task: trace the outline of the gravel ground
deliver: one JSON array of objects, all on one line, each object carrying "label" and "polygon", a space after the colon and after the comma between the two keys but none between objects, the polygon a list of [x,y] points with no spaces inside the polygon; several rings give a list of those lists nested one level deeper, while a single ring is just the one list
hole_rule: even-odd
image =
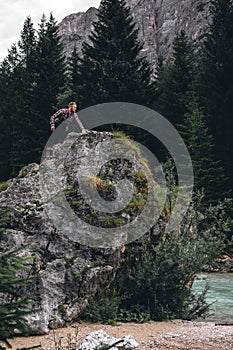
[{"label": "gravel ground", "polygon": [[140,345],[137,350],[147,350],[151,349],[166,350],[168,349],[173,350],[233,350],[233,325],[217,325],[212,322],[192,322],[176,320],[167,322],[151,322],[143,324],[127,323],[120,323],[116,326],[102,325],[103,324],[78,323],[68,327],[55,330],[44,336],[36,336],[24,338],[17,338],[11,342],[13,350],[19,348],[40,345],[43,350],[52,350],[56,349],[54,345],[56,341],[61,339],[63,347],[59,349],[73,349],[76,347],[66,347],[67,341],[67,335],[71,333],[72,339],[72,343],[74,344],[75,333],[78,329],[78,342],[87,334],[98,329],[103,329],[109,334],[116,337],[121,337],[128,334],[133,335]]}]

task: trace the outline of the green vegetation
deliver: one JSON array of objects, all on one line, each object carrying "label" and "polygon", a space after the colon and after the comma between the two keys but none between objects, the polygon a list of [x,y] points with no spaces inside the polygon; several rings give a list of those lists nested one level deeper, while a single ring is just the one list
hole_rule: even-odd
[{"label": "green vegetation", "polygon": [[[77,349],[78,347],[78,326],[75,330],[74,334],[69,333],[65,336],[67,337],[57,337],[54,330],[53,331],[53,350],[68,350]],[[47,349],[39,345],[39,350],[45,350]],[[31,350],[29,349],[24,349],[27,350]]]},{"label": "green vegetation", "polygon": [[27,174],[27,166],[23,166],[25,167],[22,167],[22,169],[20,169],[18,176],[18,178],[24,178]]},{"label": "green vegetation", "polygon": [[5,182],[1,182],[0,185],[0,192],[4,191],[9,187],[9,183],[4,181]]},{"label": "green vegetation", "polygon": [[[22,297],[25,286],[30,282],[30,278],[21,276],[20,273],[28,271],[27,261],[33,257],[23,258],[19,256],[20,248],[5,252],[3,251],[1,242],[4,229],[7,221],[6,212],[2,212],[0,215],[0,294],[6,297],[0,302],[0,341],[4,343],[8,348],[12,348],[8,340],[19,334],[27,334],[25,316],[33,312],[29,310],[29,305],[31,301],[28,297]],[[5,347],[0,345],[1,350],[7,349]]]},{"label": "green vegetation", "polygon": [[186,114],[183,126],[181,128],[183,137],[186,142],[192,161],[194,173],[194,187],[195,192],[204,189],[203,205],[207,206],[211,204],[215,204],[219,201],[230,196],[230,191],[227,191],[227,181],[220,161],[216,159],[216,155],[213,138],[208,129],[205,116],[195,100],[195,99],[190,102],[190,112]]},{"label": "green vegetation", "polygon": [[123,131],[118,130],[114,130],[112,131],[113,137],[114,138],[127,139],[125,140],[129,139],[129,136],[124,133]]},{"label": "green vegetation", "polygon": [[194,60],[196,59],[192,42],[188,38],[184,30],[176,34],[173,44],[173,50],[172,55],[166,64],[161,64],[158,68],[158,92],[155,104],[155,108],[171,122],[179,130],[179,125],[183,122],[185,113],[187,112],[187,104],[189,100],[189,96],[192,89],[192,82],[194,74]]},{"label": "green vegetation", "polygon": [[[195,40],[195,44],[188,38],[184,31],[177,33],[173,43],[172,57],[166,62],[161,58],[157,68],[158,74],[157,82],[158,86],[157,96],[154,107],[168,119],[179,131],[183,131],[184,126],[189,135],[187,141],[195,169],[195,179],[198,189],[203,188],[206,193],[206,204],[214,203],[228,196],[232,196],[233,180],[233,166],[232,159],[233,139],[232,135],[233,125],[231,116],[233,112],[233,92],[232,87],[233,71],[231,62],[233,58],[233,2],[226,0],[211,0],[210,9],[212,20],[203,38]],[[202,149],[203,154],[199,162],[198,157]],[[191,151],[196,147],[198,154]],[[203,166],[204,158],[207,163]],[[203,136],[205,132],[207,139]]]},{"label": "green vegetation", "polygon": [[233,113],[233,90],[232,86],[233,74],[233,67],[232,63],[233,59],[233,2],[228,0],[211,0],[210,11],[212,19],[203,41],[200,45],[197,74],[194,80],[195,84],[195,92],[198,96],[200,105],[203,109],[204,114],[206,118],[208,128],[213,136],[216,148],[215,153],[217,159],[221,160],[227,180],[226,186],[226,190],[230,190],[232,195],[233,183],[233,164],[232,159],[233,139],[232,135],[233,125],[233,118],[231,117]]},{"label": "green vegetation", "polygon": [[130,321],[145,322],[150,319],[157,320],[180,318],[190,320],[208,314],[209,306],[205,302],[206,287],[200,296],[196,297],[192,292],[191,287],[195,277],[205,266],[211,265],[214,260],[225,247],[225,235],[229,228],[225,221],[226,213],[221,204],[203,213],[201,203],[201,195],[199,195],[191,207],[179,229],[166,235],[162,232],[156,239],[149,235],[143,238],[137,248],[132,244],[126,247],[123,263],[117,274],[115,279],[108,290],[97,295],[89,304],[85,312],[84,317],[90,320],[111,323],[118,321]]}]

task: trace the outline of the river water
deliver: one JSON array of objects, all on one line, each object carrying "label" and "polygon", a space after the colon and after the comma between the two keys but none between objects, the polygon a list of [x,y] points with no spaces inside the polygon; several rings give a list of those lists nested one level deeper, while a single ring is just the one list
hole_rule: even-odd
[{"label": "river water", "polygon": [[213,314],[205,319],[206,321],[229,322],[233,322],[233,273],[204,273],[199,275],[198,275],[193,284],[193,291],[198,294],[202,291],[206,283],[208,283],[209,287],[206,297],[207,302],[211,304],[211,311]]}]

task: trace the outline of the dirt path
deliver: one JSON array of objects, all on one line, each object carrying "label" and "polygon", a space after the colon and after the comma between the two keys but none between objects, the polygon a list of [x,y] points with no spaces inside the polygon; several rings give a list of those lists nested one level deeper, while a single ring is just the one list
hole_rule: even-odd
[{"label": "dirt path", "polygon": [[233,350],[233,326],[218,326],[211,322],[190,322],[177,320],[166,322],[152,322],[143,324],[127,323],[120,323],[116,326],[102,325],[103,324],[78,323],[68,327],[55,330],[44,336],[36,336],[24,338],[17,338],[11,342],[13,350],[19,348],[37,345],[41,345],[43,350],[55,350],[54,339],[57,341],[62,338],[63,349],[69,349],[65,347],[67,339],[67,335],[71,334],[74,342],[75,333],[78,328],[78,339],[80,340],[87,334],[94,330],[103,329],[109,334],[118,338],[128,334],[133,335],[140,345],[137,350],[147,350],[151,349],[166,350],[168,349],[173,350]]}]

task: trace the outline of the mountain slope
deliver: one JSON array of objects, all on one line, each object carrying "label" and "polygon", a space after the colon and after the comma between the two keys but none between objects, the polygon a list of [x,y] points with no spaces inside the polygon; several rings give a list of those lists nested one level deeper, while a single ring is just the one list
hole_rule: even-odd
[{"label": "mountain slope", "polygon": [[[189,37],[195,40],[199,35],[205,31],[209,18],[209,6],[207,1],[201,0],[127,0],[127,3],[130,7],[135,21],[139,28],[139,37],[144,43],[143,53],[147,56],[152,65],[156,65],[159,56],[163,56],[166,59],[170,54],[174,37],[176,33],[183,29],[186,31]],[[93,28],[92,22],[97,19],[96,15],[97,9],[92,7],[86,12],[79,12],[65,17],[59,25],[59,31],[62,37],[67,55],[71,53],[75,44],[80,52],[81,51],[82,41],[88,41],[88,36]]]}]

